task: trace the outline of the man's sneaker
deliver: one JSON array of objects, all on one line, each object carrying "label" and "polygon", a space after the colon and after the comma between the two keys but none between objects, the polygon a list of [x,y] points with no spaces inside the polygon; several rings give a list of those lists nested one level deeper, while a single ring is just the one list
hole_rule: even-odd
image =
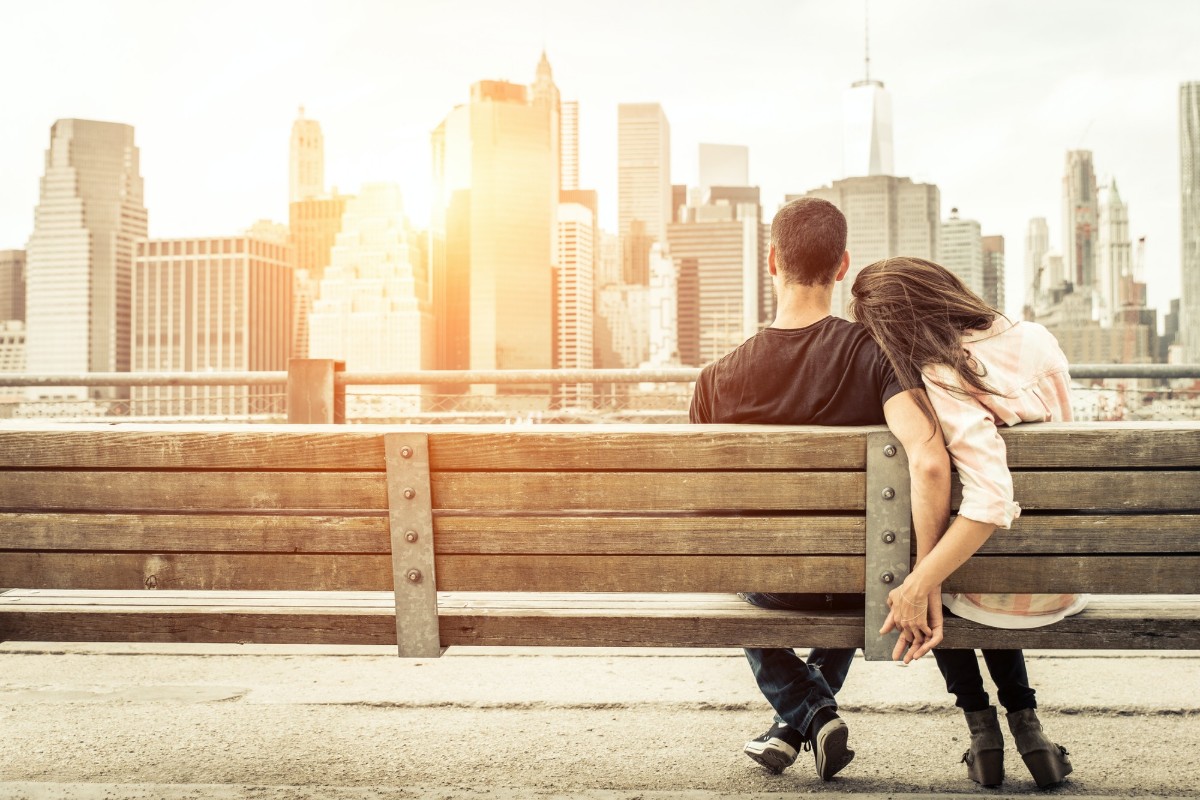
[{"label": "man's sneaker", "polygon": [[822,781],[828,781],[852,761],[855,753],[847,747],[848,737],[848,727],[840,717],[835,717],[823,725],[818,731],[812,744],[814,754],[816,770]]},{"label": "man's sneaker", "polygon": [[749,757],[775,774],[779,774],[794,763],[800,750],[806,748],[807,742],[804,736],[798,731],[781,722],[775,722],[768,731],[745,744],[744,751]]}]

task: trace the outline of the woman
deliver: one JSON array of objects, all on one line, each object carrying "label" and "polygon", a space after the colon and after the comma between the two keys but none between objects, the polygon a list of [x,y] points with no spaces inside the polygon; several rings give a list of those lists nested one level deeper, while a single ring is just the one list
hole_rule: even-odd
[{"label": "woman", "polygon": [[[940,584],[982,546],[996,528],[1008,528],[1019,513],[998,425],[1071,420],[1068,363],[1052,333],[1034,322],[1011,322],[968,289],[958,277],[937,264],[917,258],[891,258],[862,269],[853,286],[852,314],[877,340],[905,390],[924,386],[929,397],[920,402],[932,425],[940,428],[964,489],[958,515],[939,542],[919,547],[919,559],[910,576],[888,597],[891,610],[885,629],[900,628],[902,640],[918,646],[931,632],[925,620],[941,617],[925,600],[932,594],[936,605]],[[983,650],[983,655],[1020,753],[1040,788],[1061,782],[1072,769],[1066,750],[1045,737],[1036,715],[1036,703],[1021,650]],[[957,705],[964,710],[972,742],[963,758],[970,778],[984,785],[997,785],[1003,781],[1003,741],[995,707],[990,705],[974,650],[934,650],[935,658]],[[1081,610],[1087,599],[1079,595],[945,594],[941,600],[952,613],[985,625],[1006,628],[1029,628],[1050,624]]]}]

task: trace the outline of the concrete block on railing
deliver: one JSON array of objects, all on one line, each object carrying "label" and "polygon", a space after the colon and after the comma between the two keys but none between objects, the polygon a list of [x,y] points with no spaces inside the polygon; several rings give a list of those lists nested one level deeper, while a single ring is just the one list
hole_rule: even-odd
[{"label": "concrete block on railing", "polygon": [[344,387],[339,387],[335,381],[335,372],[345,371],[345,362],[328,359],[302,359],[294,358],[289,360],[287,391],[287,422],[293,424],[343,424],[345,420],[345,406]]}]

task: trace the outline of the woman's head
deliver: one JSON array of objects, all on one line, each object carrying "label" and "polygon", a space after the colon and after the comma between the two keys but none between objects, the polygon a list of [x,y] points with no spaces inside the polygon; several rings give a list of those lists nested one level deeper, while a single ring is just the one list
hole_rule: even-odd
[{"label": "woman's head", "polygon": [[907,389],[921,387],[921,371],[929,365],[943,364],[959,373],[963,386],[984,393],[994,393],[963,349],[961,339],[966,331],[988,329],[1000,313],[989,306],[954,274],[938,264],[920,258],[898,257],[876,262],[863,269],[854,280],[850,309],[854,318],[866,327],[892,364],[903,387]]}]

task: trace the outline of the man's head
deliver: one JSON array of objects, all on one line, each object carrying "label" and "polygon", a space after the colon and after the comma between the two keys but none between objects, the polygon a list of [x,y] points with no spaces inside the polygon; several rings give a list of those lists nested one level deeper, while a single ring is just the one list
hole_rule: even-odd
[{"label": "man's head", "polygon": [[833,204],[819,198],[801,198],[785,204],[776,214],[771,224],[771,246],[774,257],[774,265],[784,283],[808,286],[828,285],[833,283],[845,261],[847,237],[847,225],[845,217]]}]

